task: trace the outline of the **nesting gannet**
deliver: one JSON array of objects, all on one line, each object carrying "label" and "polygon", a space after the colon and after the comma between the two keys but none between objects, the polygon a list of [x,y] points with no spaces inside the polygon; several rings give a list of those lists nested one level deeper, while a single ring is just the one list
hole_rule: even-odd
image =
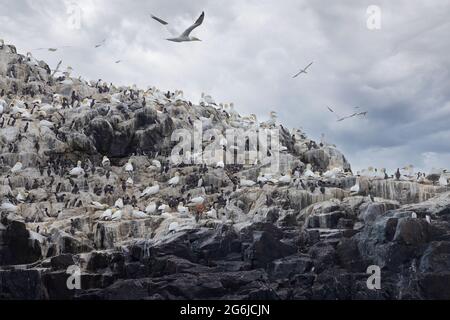
[{"label": "nesting gannet", "polygon": [[21,162],[17,162],[11,169],[11,173],[16,173],[21,171],[23,166]]},{"label": "nesting gannet", "polygon": [[140,198],[156,194],[158,193],[160,189],[158,184],[156,183],[152,186],[150,186],[146,188],[142,192],[140,196]]},{"label": "nesting gannet", "polygon": [[411,218],[416,219],[417,218],[417,214],[414,212],[411,213]]},{"label": "nesting gannet", "polygon": [[200,196],[198,197],[192,198],[189,202],[190,205],[194,205],[203,204],[205,200],[204,197]]},{"label": "nesting gannet", "polygon": [[288,173],[282,176],[278,179],[278,183],[281,184],[290,184],[290,183],[292,179],[291,175],[291,171],[289,169]]},{"label": "nesting gannet", "polygon": [[224,168],[225,166],[224,161],[218,161],[215,166],[217,168]]},{"label": "nesting gannet", "polygon": [[148,168],[155,169],[160,169],[162,165],[161,166],[161,162],[155,159],[151,161],[151,166]]},{"label": "nesting gannet", "polygon": [[126,186],[128,187],[132,187],[134,184],[134,182],[132,178],[130,176],[126,181]]},{"label": "nesting gannet", "polygon": [[312,167],[311,164],[308,163],[306,167],[306,169],[303,173],[303,176],[306,177],[317,177],[317,175],[312,171]]},{"label": "nesting gannet", "polygon": [[428,224],[431,224],[431,217],[429,215],[425,215],[427,216],[425,217]]},{"label": "nesting gannet", "polygon": [[138,219],[143,219],[148,218],[148,215],[144,212],[137,210],[133,210],[131,216],[133,217],[131,218]]},{"label": "nesting gannet", "polygon": [[327,171],[323,174],[323,177],[330,178],[331,178],[335,179],[337,175],[342,173],[342,169],[337,167],[336,167],[332,169]]},{"label": "nesting gannet", "polygon": [[157,206],[155,202],[151,202],[145,209],[145,212],[148,214],[154,214],[156,212],[157,208]]},{"label": "nesting gannet", "polygon": [[217,211],[213,208],[210,209],[212,210],[207,211],[206,216],[209,218],[213,219],[217,219]]},{"label": "nesting gannet", "polygon": [[95,209],[97,209],[101,210],[105,209],[106,205],[96,201],[92,201],[91,204]]},{"label": "nesting gannet", "polygon": [[[202,12],[200,16],[196,21],[195,23],[185,30],[182,34],[177,37],[171,38],[166,39],[166,40],[176,42],[177,42],[200,41],[202,41],[201,40],[195,37],[191,37],[190,34],[193,30],[202,24],[204,19],[204,12]],[[165,26],[167,26],[168,24],[169,23],[153,15],[151,15],[152,18]]]},{"label": "nesting gannet", "polygon": [[307,74],[307,70],[313,63],[312,61],[310,64],[305,67],[305,68],[301,70],[296,74],[292,77],[295,78],[299,76],[299,75],[303,73],[306,74]]},{"label": "nesting gannet", "polygon": [[168,181],[168,185],[174,187],[172,186],[176,186],[180,181],[180,176],[179,172],[176,172],[174,177],[172,178]]},{"label": "nesting gannet", "polygon": [[132,163],[131,164],[131,160],[130,158],[124,168],[125,172],[130,173],[132,173],[134,169]]},{"label": "nesting gannet", "polygon": [[257,182],[260,183],[267,183],[269,180],[269,178],[264,174],[260,175],[257,178]]},{"label": "nesting gannet", "polygon": [[112,213],[113,213],[112,209],[109,209],[105,210],[99,218],[102,220],[106,220],[110,221],[112,218]]},{"label": "nesting gannet", "polygon": [[360,189],[359,181],[359,177],[358,179],[357,177],[355,185],[350,188],[350,192],[355,193],[359,193]]},{"label": "nesting gannet", "polygon": [[115,207],[121,209],[124,207],[123,199],[121,198],[119,198],[119,199],[115,201],[114,206]]},{"label": "nesting gannet", "polygon": [[111,164],[109,158],[106,156],[104,156],[102,162],[102,166],[107,168],[110,167]]},{"label": "nesting gannet", "polygon": [[174,233],[178,230],[179,226],[179,223],[175,221],[175,222],[170,223],[169,227],[168,228],[169,233]]},{"label": "nesting gannet", "polygon": [[19,207],[7,201],[1,204],[0,209],[1,211],[5,211],[9,213],[16,213]]},{"label": "nesting gannet", "polygon": [[27,197],[27,194],[23,193],[25,192],[19,191],[16,197],[16,199],[18,202],[22,202],[22,203],[26,201]]},{"label": "nesting gannet", "polygon": [[445,172],[443,172],[440,177],[439,180],[439,184],[440,186],[444,186],[444,187],[448,185],[448,180]]},{"label": "nesting gannet", "polygon": [[183,205],[183,202],[181,202],[178,204],[177,211],[178,213],[182,215],[186,215],[189,214],[189,208]]},{"label": "nesting gannet", "polygon": [[72,169],[71,170],[69,173],[70,176],[76,176],[76,177],[84,175],[85,173],[81,166],[81,161],[78,161],[76,167]]},{"label": "nesting gannet", "polygon": [[122,218],[123,213],[122,210],[119,210],[115,211],[112,215],[111,220],[114,221],[120,221]]}]

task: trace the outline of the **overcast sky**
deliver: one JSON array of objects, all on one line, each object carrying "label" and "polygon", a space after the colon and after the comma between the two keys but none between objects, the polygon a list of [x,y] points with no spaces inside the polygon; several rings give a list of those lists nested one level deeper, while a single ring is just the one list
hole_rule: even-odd
[{"label": "overcast sky", "polygon": [[[73,67],[76,76],[81,75],[87,79],[100,79],[118,84],[136,84],[141,87],[155,86],[163,90],[183,89],[187,97],[197,103],[202,91],[211,94],[217,102],[233,102],[241,114],[256,113],[262,121],[272,109],[278,111],[280,122],[290,127],[302,127],[310,137],[318,139],[323,132],[327,141],[336,144],[345,154],[355,170],[371,166],[393,169],[410,164],[427,171],[434,167],[450,167],[450,0],[375,0],[315,1],[287,0],[153,0],[131,1],[97,0],[62,1],[58,0],[0,0],[0,38],[16,46],[21,54],[31,51],[36,58],[44,60],[54,68],[59,60]],[[176,30],[182,31],[194,21],[205,10],[204,24],[191,33],[203,42],[175,43],[163,40],[169,36],[166,29],[148,16],[152,13],[170,22]],[[369,30],[367,26],[367,7],[376,4],[381,10],[381,29]],[[351,114],[356,106],[369,113],[365,119],[355,118],[340,122],[326,109],[328,105],[342,115]],[[292,75],[314,60],[308,74],[292,80]],[[53,53],[35,48],[72,45]],[[94,45],[106,38],[105,45],[94,50]],[[78,7],[81,13],[77,21]]]}]

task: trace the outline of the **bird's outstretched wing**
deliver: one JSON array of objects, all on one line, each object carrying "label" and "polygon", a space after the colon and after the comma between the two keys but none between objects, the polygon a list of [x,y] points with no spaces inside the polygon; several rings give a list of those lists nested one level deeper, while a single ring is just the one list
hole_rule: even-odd
[{"label": "bird's outstretched wing", "polygon": [[304,70],[299,71],[297,74],[296,74],[292,77],[295,78],[299,76],[300,74],[305,73]]},{"label": "bird's outstretched wing", "polygon": [[312,61],[309,65],[304,68],[304,70],[307,70],[313,63]]},{"label": "bird's outstretched wing", "polygon": [[156,15],[150,14],[151,18],[163,25],[165,26],[169,33],[173,36],[177,36],[179,35],[169,24],[169,23],[162,19],[155,16]]},{"label": "bird's outstretched wing", "polygon": [[100,47],[105,44],[106,40],[107,39],[103,39],[100,43],[96,44],[95,47],[96,48]]},{"label": "bird's outstretched wing", "polygon": [[62,63],[62,59],[61,62],[60,60],[56,67],[51,76],[53,77],[59,70],[60,67]]},{"label": "bird's outstretched wing", "polygon": [[165,21],[157,17],[152,14],[150,14],[152,19],[153,19],[164,25],[168,25],[168,22]]},{"label": "bird's outstretched wing", "polygon": [[195,22],[195,23],[185,30],[181,35],[187,37],[192,31],[203,23],[204,17],[204,12],[202,12],[198,19]]},{"label": "bird's outstretched wing", "polygon": [[344,118],[342,117],[334,111],[331,107],[327,106],[328,110],[332,113],[335,114],[336,118],[337,116],[337,121],[341,121],[344,120],[345,116]]},{"label": "bird's outstretched wing", "polygon": [[347,119],[351,118],[357,115],[357,113],[353,113],[353,114],[346,116],[343,117],[338,119],[337,121],[340,122]]}]

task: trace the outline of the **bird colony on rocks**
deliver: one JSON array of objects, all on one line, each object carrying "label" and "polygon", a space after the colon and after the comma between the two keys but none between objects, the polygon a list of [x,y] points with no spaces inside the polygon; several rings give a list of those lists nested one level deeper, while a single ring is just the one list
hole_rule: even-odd
[{"label": "bird colony on rocks", "polygon": [[[274,111],[269,121],[260,124],[255,115],[240,116],[232,104],[216,104],[211,96],[203,93],[199,104],[183,99],[183,91],[163,92],[153,87],[145,90],[70,77],[70,72],[55,78],[47,63],[36,60],[31,54],[19,55],[13,45],[2,44],[0,51],[0,299],[404,299],[450,299],[450,195],[447,172],[440,170],[431,174],[415,173],[412,167],[406,167],[391,176],[385,170],[372,168],[353,174],[349,163],[336,147],[326,142],[315,143],[300,129],[290,130],[277,123]],[[223,133],[230,128],[272,128],[280,131],[279,173],[266,174],[261,163],[230,164],[219,160],[215,165],[171,163],[169,157],[174,144],[170,137],[176,129],[192,130],[194,121],[201,121],[204,128],[213,127]],[[367,287],[367,267],[376,265],[381,269],[381,286],[377,289]],[[73,265],[80,269],[80,287],[74,289],[67,285],[68,271]],[[222,138],[220,144],[225,150],[236,147]]]}]

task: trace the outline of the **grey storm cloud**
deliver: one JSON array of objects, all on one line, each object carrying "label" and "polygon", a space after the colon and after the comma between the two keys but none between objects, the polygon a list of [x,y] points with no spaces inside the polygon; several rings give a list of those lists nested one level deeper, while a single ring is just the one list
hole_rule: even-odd
[{"label": "grey storm cloud", "polygon": [[[254,113],[264,120],[272,109],[277,111],[281,122],[289,127],[301,127],[312,137],[318,139],[323,132],[327,141],[335,144],[346,154],[355,169],[373,166],[394,169],[411,163],[421,170],[429,170],[433,167],[449,167],[450,161],[450,54],[450,19],[450,1],[386,0],[313,1],[225,0],[168,1],[158,0],[127,1],[85,0],[72,1],[48,0],[0,0],[0,38],[16,45],[20,52],[32,51],[35,57],[46,61],[53,67],[62,59],[65,66],[72,66],[76,75],[89,79],[100,79],[118,84],[136,84],[142,87],[156,86],[164,90],[183,89],[186,96],[196,102],[202,92],[207,92],[220,102],[233,102],[242,114]],[[193,32],[203,42],[175,44],[164,40],[168,35],[164,27],[149,18],[152,13],[168,21],[177,30],[182,31],[198,17],[202,10],[206,14],[204,24]],[[338,122],[325,106],[331,106],[342,115],[352,113],[355,107],[369,111],[367,118]],[[378,5],[381,10],[381,30],[369,30],[366,25],[368,5]],[[69,28],[69,9],[72,5],[81,9],[80,29]],[[314,60],[308,74],[292,80],[292,75]],[[32,50],[41,47],[55,47],[71,45],[54,53]],[[94,50],[94,45],[106,38],[105,45]]]}]

